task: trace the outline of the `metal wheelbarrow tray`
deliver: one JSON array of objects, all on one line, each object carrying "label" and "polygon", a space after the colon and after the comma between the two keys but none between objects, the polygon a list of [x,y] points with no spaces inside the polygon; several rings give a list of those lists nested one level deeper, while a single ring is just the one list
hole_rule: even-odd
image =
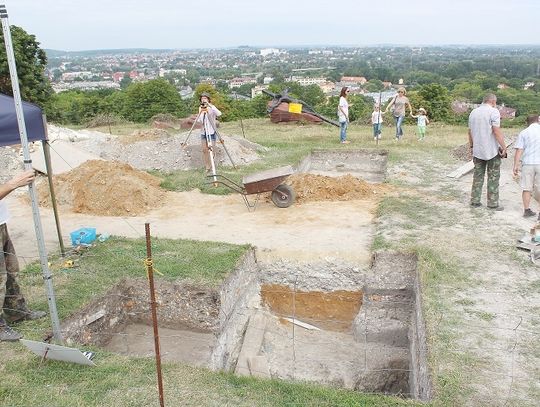
[{"label": "metal wheelbarrow tray", "polygon": [[[271,198],[273,203],[280,208],[287,208],[295,201],[295,193],[292,187],[283,183],[288,176],[294,173],[293,167],[289,165],[283,167],[267,170],[244,176],[241,185],[220,174],[210,175],[207,177],[215,184],[222,184],[239,193],[243,196],[246,206],[250,209],[255,208],[257,202],[260,194],[266,192],[271,192]],[[248,202],[247,195],[258,194],[254,203]]]}]

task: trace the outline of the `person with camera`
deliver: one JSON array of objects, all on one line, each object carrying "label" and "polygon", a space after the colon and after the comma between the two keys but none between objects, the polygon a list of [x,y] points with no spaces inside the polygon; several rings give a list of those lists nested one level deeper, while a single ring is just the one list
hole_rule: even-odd
[{"label": "person with camera", "polygon": [[[217,117],[221,116],[221,111],[211,103],[211,96],[205,92],[200,95],[200,101],[199,112],[197,122],[202,123],[201,136],[201,142],[202,150],[206,171],[208,172],[212,170],[210,156],[210,152],[212,153],[212,157],[215,161],[215,153],[217,134],[216,126],[217,124]],[[211,143],[211,148],[208,147]]]}]

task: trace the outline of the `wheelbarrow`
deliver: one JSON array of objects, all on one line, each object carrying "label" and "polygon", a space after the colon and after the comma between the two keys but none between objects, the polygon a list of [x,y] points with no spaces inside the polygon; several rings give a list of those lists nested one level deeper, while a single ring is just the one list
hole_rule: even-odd
[{"label": "wheelbarrow", "polygon": [[[244,176],[241,185],[226,177],[220,174],[208,175],[211,183],[223,185],[241,194],[249,211],[255,208],[261,193],[271,192],[271,200],[278,208],[286,208],[292,205],[295,199],[295,193],[292,187],[283,183],[288,176],[294,173],[293,167],[291,165],[268,170]],[[247,195],[257,195],[253,204],[248,200]]]}]

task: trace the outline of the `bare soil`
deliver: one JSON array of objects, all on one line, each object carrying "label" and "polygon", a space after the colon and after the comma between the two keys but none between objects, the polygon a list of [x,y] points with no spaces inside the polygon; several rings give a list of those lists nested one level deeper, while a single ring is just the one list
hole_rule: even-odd
[{"label": "bare soil", "polygon": [[[147,213],[151,209],[161,206],[166,193],[159,186],[161,180],[145,172],[136,170],[128,164],[98,160],[92,160],[84,163],[80,166],[67,173],[59,175],[53,177],[58,205],[67,205],[73,212],[104,216],[136,216]],[[46,180],[38,187],[40,205],[50,206],[51,200]]]},{"label": "bare soil", "polygon": [[343,201],[364,199],[371,200],[376,200],[383,197],[390,189],[389,185],[380,184],[372,184],[349,174],[337,177],[326,176],[307,173],[298,173],[291,176],[287,179],[287,184],[291,185],[296,193],[296,202],[301,203],[315,201]]},{"label": "bare soil", "polygon": [[[291,317],[294,315],[299,319],[305,322],[312,324],[317,327],[340,332],[350,332],[351,327],[354,319],[358,313],[362,304],[362,292],[358,291],[354,292],[342,290],[328,292],[312,291],[295,291],[289,287],[276,285],[263,285],[261,289],[261,297],[263,304],[267,306],[277,315],[285,317]],[[286,320],[282,320],[283,323],[288,323]]]}]

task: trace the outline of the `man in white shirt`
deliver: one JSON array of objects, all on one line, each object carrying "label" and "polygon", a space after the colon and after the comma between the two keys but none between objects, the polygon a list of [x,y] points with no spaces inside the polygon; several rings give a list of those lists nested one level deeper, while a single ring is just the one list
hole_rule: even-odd
[{"label": "man in white shirt", "polygon": [[535,186],[537,191],[539,189],[538,184],[540,177],[540,124],[538,115],[532,115],[527,118],[528,127],[520,133],[516,142],[513,171],[514,176],[517,176],[520,170],[520,162],[521,164],[521,176],[522,198],[524,210],[524,217],[536,216],[536,213],[530,209],[531,194]]},{"label": "man in white shirt", "polygon": [[9,213],[4,198],[13,191],[20,187],[26,186],[33,182],[35,175],[34,170],[28,170],[12,178],[12,179],[4,184],[0,185],[0,239],[2,246],[0,253],[0,304],[2,304],[2,313],[0,313],[0,341],[17,341],[23,336],[12,329],[7,323],[25,320],[32,320],[44,317],[46,313],[42,311],[30,311],[27,307],[26,302],[21,292],[17,279],[19,268],[17,257],[7,229],[7,222],[9,219]]},{"label": "man in white shirt", "polygon": [[487,170],[487,208],[499,211],[505,209],[499,203],[499,185],[501,158],[507,155],[504,137],[500,128],[500,112],[495,108],[497,99],[494,94],[487,94],[484,98],[482,104],[471,112],[469,116],[469,127],[468,131],[469,143],[472,153],[474,165],[474,170],[470,205],[473,207],[481,207],[481,197],[485,175]]}]

